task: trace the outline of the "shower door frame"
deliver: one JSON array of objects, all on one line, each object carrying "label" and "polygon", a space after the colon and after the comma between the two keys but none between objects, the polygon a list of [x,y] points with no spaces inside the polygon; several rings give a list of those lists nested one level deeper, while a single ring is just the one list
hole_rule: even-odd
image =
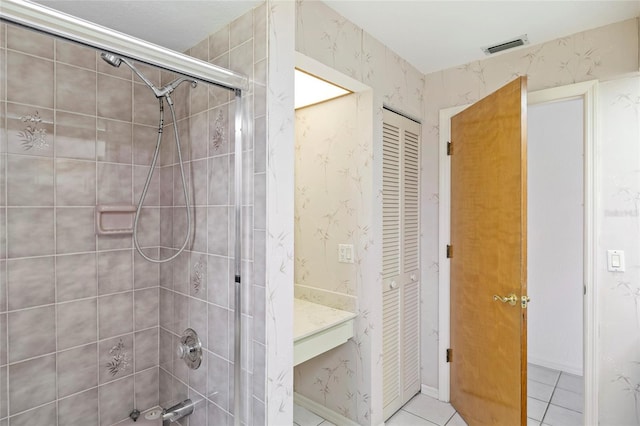
[{"label": "shower door frame", "polygon": [[[248,135],[249,127],[248,105],[244,105],[249,99],[245,94],[251,89],[251,83],[249,78],[239,73],[208,63],[169,49],[55,10],[41,5],[20,0],[2,0],[0,8],[0,21],[8,22],[99,50],[105,51],[172,72],[231,90],[235,93],[236,108],[235,112],[234,205],[235,226],[234,247],[234,341],[234,360],[241,360],[242,324],[241,264],[242,260],[242,191],[243,159],[242,150]],[[241,425],[241,400],[242,362],[234,362],[234,425]]]}]

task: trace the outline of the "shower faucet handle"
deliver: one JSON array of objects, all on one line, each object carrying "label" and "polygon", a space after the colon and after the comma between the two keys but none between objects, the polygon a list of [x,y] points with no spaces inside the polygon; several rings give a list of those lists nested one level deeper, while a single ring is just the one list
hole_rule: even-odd
[{"label": "shower faucet handle", "polygon": [[177,352],[176,354],[180,359],[184,359],[189,355],[197,350],[195,347],[191,346],[181,343],[179,343],[177,348]]},{"label": "shower faucet handle", "polygon": [[196,332],[192,328],[187,328],[183,333],[176,349],[176,354],[179,358],[184,360],[188,367],[195,370],[201,365],[202,359],[202,344]]}]

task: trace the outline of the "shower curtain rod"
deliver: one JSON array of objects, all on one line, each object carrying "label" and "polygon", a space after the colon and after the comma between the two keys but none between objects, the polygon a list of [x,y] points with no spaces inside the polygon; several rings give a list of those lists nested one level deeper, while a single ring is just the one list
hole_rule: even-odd
[{"label": "shower curtain rod", "polygon": [[23,0],[1,0],[0,5],[0,19],[33,29],[58,36],[67,40],[110,52],[171,71],[197,78],[202,81],[224,87],[233,90],[249,90],[249,79],[245,76],[235,72],[194,58],[157,45],[67,14],[42,5]]}]

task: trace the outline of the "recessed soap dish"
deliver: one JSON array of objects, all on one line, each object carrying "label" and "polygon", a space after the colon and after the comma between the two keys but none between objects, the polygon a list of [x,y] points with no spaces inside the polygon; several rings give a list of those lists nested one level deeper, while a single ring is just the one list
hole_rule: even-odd
[{"label": "recessed soap dish", "polygon": [[135,214],[136,210],[136,206],[130,205],[98,205],[96,208],[96,233],[99,235],[113,235],[132,234],[133,232]]}]

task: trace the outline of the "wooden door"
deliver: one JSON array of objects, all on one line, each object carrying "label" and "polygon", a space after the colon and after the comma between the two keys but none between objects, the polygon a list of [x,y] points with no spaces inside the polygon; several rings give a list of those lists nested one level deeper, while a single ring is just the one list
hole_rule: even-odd
[{"label": "wooden door", "polygon": [[[521,307],[521,296],[526,295],[526,134],[526,77],[520,77],[455,116],[451,120],[451,342],[451,402],[469,425],[526,425],[526,308]],[[494,295],[505,297],[512,294],[517,299],[514,305],[494,299]]]}]

